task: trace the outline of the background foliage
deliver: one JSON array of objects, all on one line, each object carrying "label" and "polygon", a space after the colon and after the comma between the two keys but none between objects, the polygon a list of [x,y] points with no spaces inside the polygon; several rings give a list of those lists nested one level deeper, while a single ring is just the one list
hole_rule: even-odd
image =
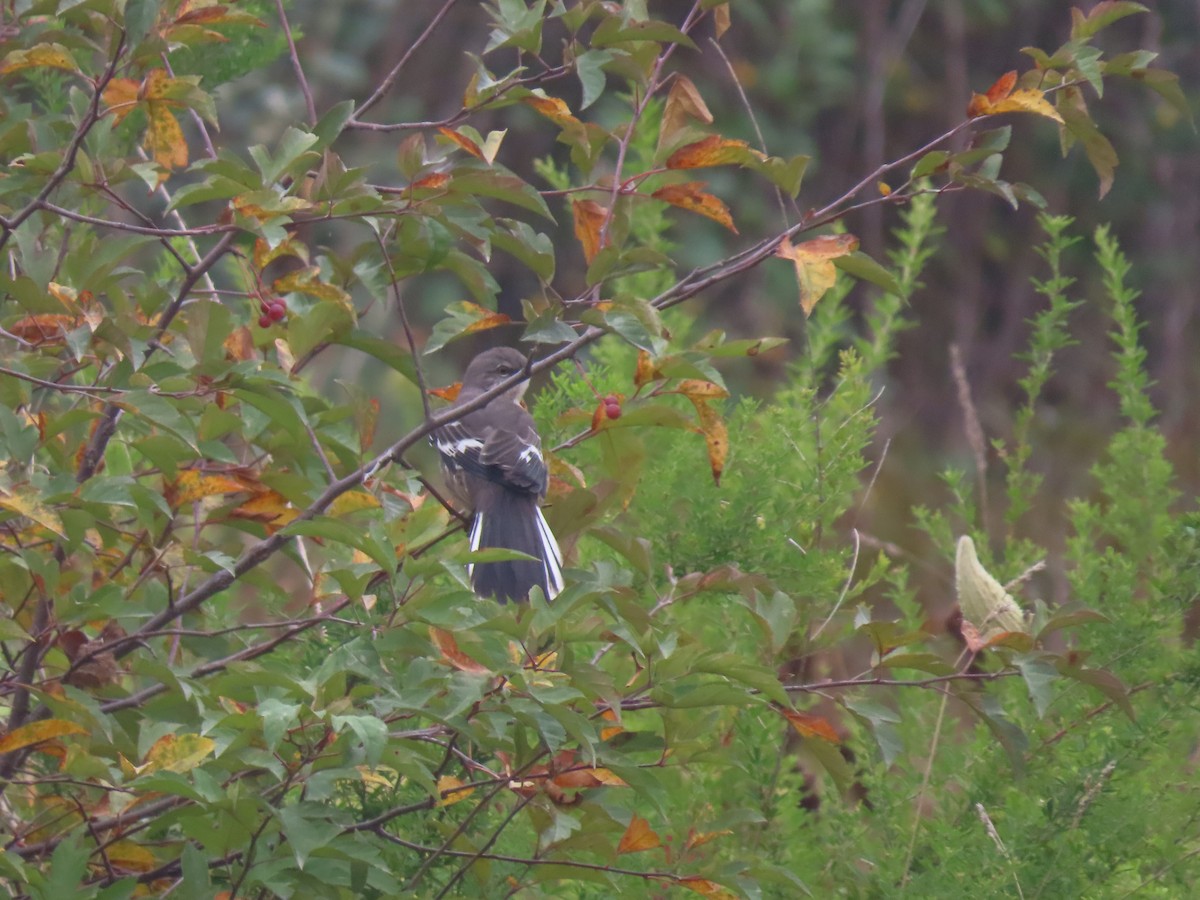
[{"label": "background foliage", "polygon": [[[1034,3],[597,3],[286,4],[100,0],[11,6],[0,37],[1,441],[0,879],[14,896],[645,896],[774,897],[848,895],[1182,896],[1198,878],[1196,658],[1188,623],[1200,586],[1191,417],[1197,159],[1188,93],[1197,23],[1182,10],[1107,2],[1074,12]],[[570,557],[568,588],[554,602],[502,608],[470,594],[458,516],[441,502],[424,437],[441,421],[463,356],[495,341],[523,342],[540,388],[533,408],[554,468],[547,514]]]}]

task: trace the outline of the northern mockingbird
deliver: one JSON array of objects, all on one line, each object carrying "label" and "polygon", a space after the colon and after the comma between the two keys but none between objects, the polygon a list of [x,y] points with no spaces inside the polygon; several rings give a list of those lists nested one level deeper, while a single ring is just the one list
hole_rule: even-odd
[{"label": "northern mockingbird", "polygon": [[[533,419],[520,403],[528,382],[520,382],[482,406],[434,432],[430,438],[440,456],[451,491],[471,512],[470,550],[497,548],[519,551],[533,559],[477,563],[468,566],[472,587],[480,597],[493,597],[501,602],[524,600],[536,584],[549,600],[563,589],[561,551],[538,505],[547,490],[547,469]],[[526,358],[514,348],[488,349],[474,358],[465,372],[456,407],[469,402],[526,367]]]}]

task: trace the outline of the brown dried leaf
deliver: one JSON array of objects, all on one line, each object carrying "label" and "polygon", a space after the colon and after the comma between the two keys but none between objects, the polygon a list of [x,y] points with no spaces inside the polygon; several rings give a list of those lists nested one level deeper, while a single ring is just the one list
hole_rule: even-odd
[{"label": "brown dried leaf", "polygon": [[660,126],[658,145],[660,151],[670,146],[682,130],[693,120],[709,125],[713,123],[713,116],[692,81],[682,74],[677,74],[672,84],[665,104]]},{"label": "brown dried leaf", "polygon": [[715,134],[701,140],[684,146],[672,153],[665,163],[668,169],[687,169],[736,164],[742,165],[754,159],[765,160],[766,156],[758,151],[753,150],[745,141],[728,139]]}]

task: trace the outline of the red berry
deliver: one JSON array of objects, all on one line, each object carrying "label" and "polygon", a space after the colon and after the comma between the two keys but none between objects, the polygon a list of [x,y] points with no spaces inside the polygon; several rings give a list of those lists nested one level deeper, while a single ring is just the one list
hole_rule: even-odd
[{"label": "red berry", "polygon": [[270,327],[272,323],[272,319],[267,315],[265,314],[259,317],[258,322],[259,327],[265,329]]},{"label": "red berry", "polygon": [[603,401],[606,405],[606,406],[619,405],[620,401],[618,397],[614,394],[610,393],[605,397]]},{"label": "red berry", "polygon": [[614,420],[620,417],[623,412],[619,403],[605,403],[605,414],[610,420]]},{"label": "red berry", "polygon": [[268,315],[272,321],[279,321],[285,318],[287,314],[287,309],[284,303],[277,301],[270,305]]}]

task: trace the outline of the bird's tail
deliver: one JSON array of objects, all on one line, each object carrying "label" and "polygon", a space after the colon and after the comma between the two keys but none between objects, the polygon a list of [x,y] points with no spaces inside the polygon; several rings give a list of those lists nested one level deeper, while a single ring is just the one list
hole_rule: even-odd
[{"label": "bird's tail", "polygon": [[496,548],[514,550],[533,558],[528,560],[510,560],[472,564],[469,569],[472,586],[478,595],[493,597],[501,602],[524,600],[535,585],[541,587],[547,599],[555,597],[563,589],[562,556],[558,544],[545,519],[534,495],[498,490],[476,512],[470,532],[470,550]]}]

